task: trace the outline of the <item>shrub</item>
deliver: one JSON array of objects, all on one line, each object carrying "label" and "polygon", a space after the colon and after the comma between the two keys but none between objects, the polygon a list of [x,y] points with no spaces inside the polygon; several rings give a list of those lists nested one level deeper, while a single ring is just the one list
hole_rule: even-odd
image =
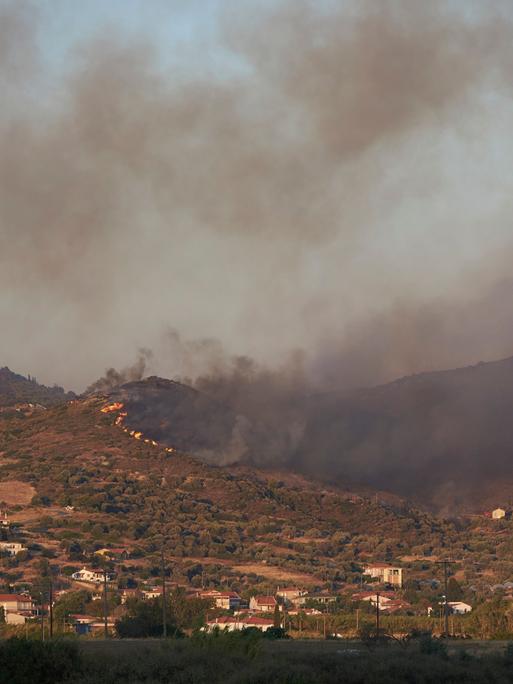
[{"label": "shrub", "polygon": [[70,641],[62,641],[44,642],[13,637],[0,643],[0,656],[2,680],[14,684],[27,684],[27,682],[36,682],[40,684],[53,684],[57,682],[64,682],[82,671],[82,664],[77,645]]}]

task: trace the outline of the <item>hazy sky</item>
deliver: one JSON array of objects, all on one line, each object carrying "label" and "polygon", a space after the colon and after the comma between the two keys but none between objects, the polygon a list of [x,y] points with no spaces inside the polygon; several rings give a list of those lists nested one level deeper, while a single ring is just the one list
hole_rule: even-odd
[{"label": "hazy sky", "polygon": [[38,0],[0,0],[0,365],[79,390],[109,367],[131,364],[141,346],[154,350],[150,371],[171,376],[194,371],[203,347],[187,341],[216,338],[228,354],[247,354],[270,366],[281,364],[291,350],[304,350],[308,370],[321,381],[335,384],[376,382],[419,370],[471,363],[513,354],[512,260],[513,218],[513,31],[511,3],[498,0],[448,2],[404,0],[344,2],[197,0]]}]

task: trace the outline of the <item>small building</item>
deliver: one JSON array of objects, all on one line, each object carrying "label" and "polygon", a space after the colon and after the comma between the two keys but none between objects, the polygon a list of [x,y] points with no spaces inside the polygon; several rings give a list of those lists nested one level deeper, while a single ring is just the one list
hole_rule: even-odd
[{"label": "small building", "polygon": [[379,609],[384,610],[389,603],[396,600],[396,595],[391,592],[359,592],[352,595],[352,601],[363,601],[368,602],[375,607],[376,607],[379,601]]},{"label": "small building", "polygon": [[95,554],[107,558],[114,560],[125,560],[129,558],[129,553],[127,549],[123,548],[103,548],[96,551],[95,550]]},{"label": "small building", "polygon": [[306,590],[295,587],[284,587],[282,588],[278,587],[276,593],[276,598],[286,604],[296,604],[300,598],[306,596],[308,592]]},{"label": "small building", "polygon": [[24,624],[33,617],[33,614],[29,612],[15,612],[11,611],[5,613],[5,623],[11,625],[22,625]]},{"label": "small building", "polygon": [[[78,581],[96,584],[103,583],[104,581],[104,574],[103,570],[90,570],[84,567],[81,570],[74,573],[71,576],[72,579]],[[112,574],[107,573],[107,582],[111,582],[113,578]]]},{"label": "small building", "polygon": [[502,519],[506,517],[506,511],[501,508],[497,508],[492,511],[492,518],[496,520],[498,520]]},{"label": "small building", "polygon": [[125,588],[121,593],[121,603],[122,605],[126,604],[127,600],[132,599],[136,599],[141,597],[141,590],[134,588]]},{"label": "small building", "polygon": [[0,594],[0,605],[4,610],[5,615],[10,612],[16,613],[21,612],[34,612],[34,602],[30,596],[23,594]]},{"label": "small building", "polygon": [[92,629],[92,624],[98,619],[92,616],[77,614],[73,614],[69,616],[70,622],[74,632],[79,635],[86,635],[90,633]]},{"label": "small building", "polygon": [[266,631],[274,626],[273,620],[263,618],[256,616],[242,616],[238,617],[226,616],[221,616],[207,622],[204,628],[205,631],[214,631],[215,629],[231,631],[241,630],[252,627],[265,632]]},{"label": "small building", "polygon": [[208,599],[213,601],[216,607],[228,610],[236,610],[240,607],[241,601],[241,597],[235,592],[222,592],[213,590],[211,591],[204,591],[200,592],[199,597],[203,599]]},{"label": "small building", "polygon": [[253,596],[250,600],[249,606],[250,610],[262,612],[274,612],[277,602],[274,596]]},{"label": "small building", "polygon": [[472,611],[472,606],[464,602],[460,601],[449,601],[448,604],[450,610],[453,614],[460,615],[468,613]]},{"label": "small building", "polygon": [[22,544],[18,542],[0,542],[0,551],[6,552],[10,554],[11,556],[15,556],[19,553],[23,551],[27,551],[27,547]]},{"label": "small building", "polygon": [[141,590],[141,595],[143,600],[151,600],[160,598],[162,595],[162,587],[159,586]]},{"label": "small building", "polygon": [[376,579],[380,582],[401,588],[402,587],[403,579],[402,575],[403,571],[402,568],[395,566],[391,566],[385,563],[373,563],[368,565],[364,569],[364,574],[368,575]]}]

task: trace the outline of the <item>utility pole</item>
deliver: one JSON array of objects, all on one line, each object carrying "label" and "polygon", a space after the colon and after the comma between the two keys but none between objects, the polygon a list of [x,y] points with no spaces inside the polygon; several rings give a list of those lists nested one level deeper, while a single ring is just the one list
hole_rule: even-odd
[{"label": "utility pole", "polygon": [[436,562],[442,565],[444,570],[444,590],[445,594],[444,599],[444,634],[445,638],[449,638],[449,623],[448,600],[448,565],[454,561],[448,560],[444,560]]},{"label": "utility pole", "polygon": [[376,639],[379,639],[380,633],[380,594],[378,591],[376,594]]},{"label": "utility pole", "polygon": [[167,626],[166,603],[166,572],[165,563],[164,550],[162,547],[161,558],[162,586],[162,636],[164,639],[167,638]]},{"label": "utility pole", "polygon": [[323,613],[323,636],[325,640],[326,638],[326,613],[327,612]]},{"label": "utility pole", "polygon": [[107,586],[107,570],[105,566],[103,569],[103,601],[104,623],[104,638],[108,640],[108,609]]},{"label": "utility pole", "polygon": [[358,607],[356,610],[356,630],[358,633],[359,629],[359,616],[360,610]]},{"label": "utility pole", "polygon": [[41,600],[41,636],[43,642],[45,640],[44,621],[44,595],[42,591],[40,596]]},{"label": "utility pole", "polygon": [[51,640],[53,637],[53,584],[51,572],[51,566],[49,569],[49,635]]}]

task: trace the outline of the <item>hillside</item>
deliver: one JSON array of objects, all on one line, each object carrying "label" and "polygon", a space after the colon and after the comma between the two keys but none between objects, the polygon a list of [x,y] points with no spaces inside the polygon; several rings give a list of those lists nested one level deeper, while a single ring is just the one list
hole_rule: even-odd
[{"label": "hillside", "polygon": [[329,589],[359,582],[363,565],[370,560],[399,561],[417,580],[440,576],[440,568],[432,562],[450,553],[469,583],[485,587],[494,579],[506,580],[513,574],[511,535],[507,534],[509,522],[498,524],[484,518],[459,522],[439,519],[401,503],[389,503],[379,497],[368,498],[297,475],[263,472],[247,466],[213,467],[158,444],[124,424],[124,408],[103,396],[66,403],[32,415],[0,416],[0,473],[2,509],[8,509],[13,526],[9,535],[24,542],[29,548],[28,556],[1,560],[3,582],[18,583],[36,578],[40,556],[53,557],[64,576],[84,564],[93,562],[95,550],[106,546],[125,547],[131,558],[120,570],[123,581],[147,579],[159,573],[159,553],[164,547],[173,567],[173,580],[186,583],[206,582],[207,586],[228,586],[237,591],[265,591],[284,582]]},{"label": "hillside", "polygon": [[331,394],[311,398],[307,411],[307,425],[295,464],[304,471],[388,490],[438,507],[476,509],[509,502],[513,495],[513,424],[511,420],[511,407],[513,403],[513,357],[505,360],[453,370],[421,374],[401,379],[386,385],[357,391],[347,396]]},{"label": "hillside", "polygon": [[0,407],[28,403],[37,404],[47,407],[55,405],[74,398],[75,395],[71,392],[67,393],[59,386],[47,387],[38,383],[35,379],[17,374],[6,367],[0,369]]},{"label": "hillside", "polygon": [[299,476],[267,474],[241,465],[230,469],[210,466],[145,440],[139,433],[131,434],[119,421],[120,408],[109,410],[105,398],[96,397],[81,401],[74,401],[31,416],[0,417],[0,480],[3,484],[1,507],[10,509],[12,520],[21,525],[25,541],[33,551],[34,558],[25,563],[8,560],[12,579],[30,578],[36,571],[35,559],[42,551],[57,558],[62,565],[81,566],[98,547],[113,545],[130,549],[135,558],[127,566],[127,575],[147,577],[158,564],[158,553],[163,544],[174,561],[176,578],[188,578],[199,572],[231,584],[295,582],[321,586],[328,579],[342,583],[358,578],[358,564],[370,558],[392,558],[416,551],[441,547],[456,534],[453,524],[436,521],[425,513],[356,496],[333,487],[327,488]]},{"label": "hillside", "polygon": [[406,377],[386,385],[347,393],[335,392],[309,396],[280,397],[275,401],[272,391],[259,402],[251,402],[251,385],[239,387],[229,385],[218,392],[199,391],[176,382],[155,378],[126,384],[110,393],[112,400],[124,402],[128,414],[126,420],[131,429],[144,431],[151,438],[215,464],[246,463],[262,469],[277,468],[303,473],[328,482],[387,491],[437,510],[476,512],[508,503],[513,497],[513,424],[510,418],[513,401],[513,362],[513,358],[471,367]]}]

